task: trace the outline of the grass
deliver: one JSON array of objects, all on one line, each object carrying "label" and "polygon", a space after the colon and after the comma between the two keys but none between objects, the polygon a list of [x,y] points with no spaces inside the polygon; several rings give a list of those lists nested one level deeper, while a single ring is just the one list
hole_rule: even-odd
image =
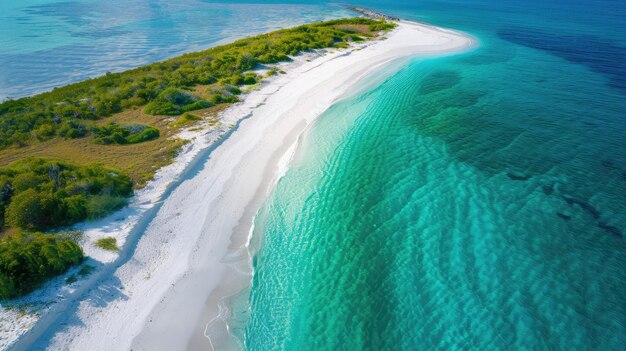
[{"label": "grass", "polygon": [[120,249],[118,248],[116,238],[110,237],[106,237],[108,238],[103,238],[99,239],[95,242],[95,246],[96,246],[105,250],[112,251],[117,251]]},{"label": "grass", "polygon": [[173,122],[172,123],[171,125],[177,127],[182,127],[192,125],[196,123],[201,120],[203,120],[201,116],[197,114],[189,112],[186,112]]},{"label": "grass", "polygon": [[[283,30],[241,40],[234,43],[200,52],[193,53],[118,74],[114,74],[59,88],[51,92],[27,98],[0,104],[0,116],[4,119],[17,116],[22,120],[39,118],[35,112],[45,106],[58,110],[65,122],[79,122],[87,131],[113,122],[121,125],[138,124],[153,126],[159,130],[160,135],[157,139],[134,144],[97,144],[88,132],[83,137],[65,138],[54,136],[57,131],[32,131],[37,140],[24,134],[24,142],[10,142],[8,147],[0,148],[0,167],[30,156],[59,159],[79,165],[98,163],[120,170],[132,178],[135,188],[142,188],[153,176],[158,169],[170,163],[185,142],[173,137],[179,130],[192,126],[208,117],[215,119],[215,114],[230,104],[215,100],[215,92],[228,86],[238,85],[245,91],[255,87],[254,82],[244,82],[247,75],[254,76],[249,70],[260,64],[266,65],[289,59],[285,54],[295,54],[308,50],[306,44],[312,48],[341,46],[358,35],[367,38],[374,38],[380,34],[377,29],[382,23],[358,18],[319,23]],[[122,92],[140,82],[144,78],[154,79],[161,84],[155,91],[163,91],[165,86],[176,87],[193,98],[212,102],[217,105],[208,108],[196,110],[191,114],[175,116],[152,115],[145,113],[145,101],[134,97],[124,97],[133,91]],[[96,108],[97,101],[123,102],[121,106],[96,109],[96,119],[70,117],[73,110],[82,109],[71,104],[93,104],[92,109]],[[334,44],[323,42],[332,33],[337,38]],[[212,74],[215,78],[203,83],[202,74]],[[247,58],[253,60],[246,63],[232,63],[237,59]],[[268,75],[285,72],[272,67]],[[316,32],[313,36],[306,35],[307,29]],[[182,83],[174,78],[186,76]],[[48,127],[55,125],[48,121],[43,124]],[[107,112],[116,109],[123,111],[116,113]],[[234,82],[233,77],[239,77],[240,81]],[[196,70],[191,73],[189,65]],[[308,42],[320,39],[319,43]],[[280,44],[272,47],[274,41]],[[259,84],[259,77],[253,80]]]},{"label": "grass", "polygon": [[[120,170],[129,176],[133,181],[135,188],[141,188],[152,178],[157,169],[171,163],[172,159],[186,142],[172,137],[184,126],[172,123],[172,118],[168,116],[151,116],[144,113],[140,109],[136,108],[119,113],[109,118],[95,122],[96,125],[112,122],[123,123],[143,123],[155,126],[161,132],[161,137],[155,140],[136,144],[120,145],[116,144],[104,145],[92,143],[91,138],[69,139],[56,138],[19,148],[11,147],[0,151],[0,167],[5,166],[22,159],[27,155],[39,157],[66,160],[78,165],[85,165],[97,163]],[[214,115],[227,106],[216,106],[203,110],[195,111],[194,115],[203,114]]]}]

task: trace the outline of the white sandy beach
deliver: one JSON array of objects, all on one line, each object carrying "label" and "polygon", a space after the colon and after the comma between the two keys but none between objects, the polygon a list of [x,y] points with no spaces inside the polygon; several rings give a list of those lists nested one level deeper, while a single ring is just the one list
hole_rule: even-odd
[{"label": "white sandy beach", "polygon": [[[118,242],[125,243],[118,257],[100,257],[105,264],[94,277],[51,306],[30,331],[23,335],[13,347],[19,350],[155,350],[210,349],[211,344],[204,334],[207,322],[214,320],[211,335],[220,340],[227,331],[218,318],[218,299],[232,290],[236,281],[250,279],[245,247],[254,216],[280,175],[284,172],[297,141],[311,123],[333,103],[352,91],[368,75],[400,59],[423,55],[438,55],[462,51],[472,46],[475,42],[464,34],[423,24],[401,22],[398,28],[388,34],[385,40],[372,42],[353,48],[302,59],[290,64],[286,74],[277,76],[246,96],[245,100],[225,111],[222,122],[237,125],[216,142],[214,134],[197,136],[191,153],[184,153],[165,173],[170,174],[151,183],[144,191],[147,210],[137,213],[132,224],[121,224],[105,231],[124,230],[129,239],[120,238]],[[164,195],[150,203],[149,190]],[[173,184],[167,191],[165,184]]]}]

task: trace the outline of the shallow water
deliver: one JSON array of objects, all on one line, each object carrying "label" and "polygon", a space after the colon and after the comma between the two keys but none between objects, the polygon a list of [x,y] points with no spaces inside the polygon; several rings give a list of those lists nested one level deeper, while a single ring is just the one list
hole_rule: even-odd
[{"label": "shallow water", "polygon": [[153,0],[149,1],[137,0],[74,0],[70,1],[48,0],[22,0],[18,1],[0,1],[0,101],[8,97],[16,98],[50,90],[57,87],[112,72],[120,71],[179,55],[186,52],[196,51],[247,36],[308,22],[345,16],[349,13],[338,5],[319,3],[307,3],[277,4],[260,1],[254,2],[185,0],[177,1]]},{"label": "shallow water", "polygon": [[[252,350],[432,349],[451,350],[623,350],[626,342],[626,85],[624,78],[626,55],[626,6],[622,0],[580,1],[473,1],[364,1],[359,3],[398,16],[463,30],[479,38],[481,46],[472,52],[449,57],[413,61],[383,83],[366,89],[333,106],[314,126],[286,175],[256,218],[253,285],[233,300],[237,318],[230,321],[233,334]],[[348,15],[338,4],[322,2],[284,1],[270,3],[247,1],[166,1],[27,0],[0,2],[0,99],[27,95],[79,80],[208,47],[227,40],[303,22]]]},{"label": "shallow water", "polygon": [[241,313],[232,322],[233,332],[251,350],[439,349],[444,350],[622,350],[626,344],[626,101],[623,76],[624,41],[616,35],[625,25],[608,27],[616,13],[624,13],[623,3],[611,11],[589,11],[589,6],[569,7],[555,3],[521,11],[489,2],[478,2],[474,5],[427,3],[421,7],[378,5],[387,12],[448,25],[469,31],[480,39],[481,47],[469,53],[443,58],[416,60],[375,88],[364,91],[333,106],[312,129],[291,168],[257,217],[254,233],[262,243],[253,259],[255,273],[246,304],[234,303]]}]

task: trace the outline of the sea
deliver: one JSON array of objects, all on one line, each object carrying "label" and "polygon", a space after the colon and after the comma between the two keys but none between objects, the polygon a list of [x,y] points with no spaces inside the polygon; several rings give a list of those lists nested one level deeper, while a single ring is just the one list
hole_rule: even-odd
[{"label": "sea", "polygon": [[[256,216],[251,248],[253,273],[250,286],[231,299],[230,331],[240,348],[260,350],[626,350],[626,4],[623,0],[567,1],[474,0],[392,1],[344,1],[399,17],[461,30],[478,39],[479,47],[465,53],[409,60],[404,66],[385,68],[328,109],[307,132],[288,169]],[[0,2],[0,97],[20,97],[74,81],[151,62],[256,33],[300,23],[353,15],[340,3],[317,1],[86,1],[44,1]]]}]

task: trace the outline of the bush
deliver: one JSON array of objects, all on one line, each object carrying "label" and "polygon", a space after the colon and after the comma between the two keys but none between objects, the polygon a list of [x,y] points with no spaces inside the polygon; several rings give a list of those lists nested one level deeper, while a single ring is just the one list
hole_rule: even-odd
[{"label": "bush", "polygon": [[101,217],[126,204],[126,200],[133,192],[130,178],[114,170],[97,165],[87,166],[77,166],[55,161],[33,158],[28,158],[0,169],[0,209],[4,209],[4,220],[8,226],[31,230],[45,230],[78,222],[85,219]]},{"label": "bush", "polygon": [[47,280],[66,271],[69,267],[81,263],[84,257],[82,250],[79,245],[67,238],[63,238],[58,235],[48,235],[40,233],[17,232],[3,236],[0,240],[0,299],[8,299],[23,295],[35,289]]},{"label": "bush", "polygon": [[140,132],[136,133],[131,133],[126,139],[128,144],[134,144],[152,140],[156,139],[160,136],[160,132],[158,129],[149,126]]},{"label": "bush", "polygon": [[167,88],[153,101],[145,107],[144,112],[153,115],[178,115],[184,112],[210,107],[212,104],[207,101],[199,99],[190,95],[190,94],[179,89],[173,88]]},{"label": "bush", "polygon": [[[377,32],[392,29],[395,24],[363,18],[353,18],[314,23],[242,39],[233,43],[186,55],[123,72],[111,74],[62,87],[43,94],[0,103],[0,149],[12,145],[24,146],[30,143],[56,136],[67,138],[80,138],[86,136],[87,131],[82,121],[100,119],[134,106],[145,106],[146,113],[157,115],[178,115],[186,111],[208,107],[207,102],[193,96],[182,89],[219,82],[223,85],[244,85],[255,84],[261,78],[252,73],[246,73],[261,64],[271,64],[290,60],[289,56],[313,49],[346,46],[348,41],[372,37]],[[360,31],[358,36],[351,30],[345,30],[354,25],[369,25],[370,33]]]},{"label": "bush", "polygon": [[140,124],[132,124],[124,125],[111,122],[102,126],[94,126],[91,131],[95,142],[99,144],[134,144],[157,139],[160,135],[160,131],[154,127]]},{"label": "bush", "polygon": [[88,219],[95,219],[103,217],[112,212],[123,207],[128,203],[126,198],[121,196],[101,195],[103,196],[96,196],[90,197],[86,204],[86,210],[88,214]]},{"label": "bush", "polygon": [[6,210],[6,221],[9,226],[27,229],[38,229],[47,228],[52,220],[54,222],[55,212],[58,204],[56,204],[51,194],[47,193],[40,193],[33,189],[29,189],[14,196]]},{"label": "bush", "polygon": [[106,237],[108,238],[102,238],[97,240],[95,244],[95,246],[96,246],[105,250],[111,251],[115,251],[119,250],[119,246],[118,248],[116,241],[116,238],[110,237]]},{"label": "bush", "polygon": [[191,112],[187,112],[180,116],[174,123],[173,121],[172,125],[177,127],[184,126],[190,124],[191,124],[196,121],[198,121],[202,119],[202,117],[195,114],[189,113]]}]

